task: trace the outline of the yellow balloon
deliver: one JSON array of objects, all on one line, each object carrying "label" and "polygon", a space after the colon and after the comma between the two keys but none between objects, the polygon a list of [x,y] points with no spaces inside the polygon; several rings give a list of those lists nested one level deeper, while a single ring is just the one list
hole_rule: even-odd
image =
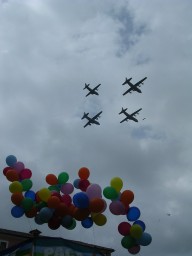
[{"label": "yellow balloon", "polygon": [[10,192],[13,193],[18,192],[22,192],[23,190],[23,188],[20,182],[19,181],[15,181],[11,183],[9,187]]},{"label": "yellow balloon", "polygon": [[105,225],[107,221],[107,219],[105,215],[103,214],[97,214],[97,215],[93,217],[93,220],[96,225],[101,226]]},{"label": "yellow balloon", "polygon": [[136,239],[140,239],[143,233],[143,230],[141,226],[137,224],[133,224],[130,229],[130,233],[131,237],[132,237]]},{"label": "yellow balloon", "polygon": [[115,178],[112,178],[110,183],[111,187],[113,187],[117,192],[121,192],[119,191],[121,190],[123,186],[123,182],[121,178],[117,177],[113,177]]},{"label": "yellow balloon", "polygon": [[51,195],[51,191],[47,188],[41,188],[43,189],[39,190],[38,195],[41,200],[45,202],[47,202],[49,198]]}]

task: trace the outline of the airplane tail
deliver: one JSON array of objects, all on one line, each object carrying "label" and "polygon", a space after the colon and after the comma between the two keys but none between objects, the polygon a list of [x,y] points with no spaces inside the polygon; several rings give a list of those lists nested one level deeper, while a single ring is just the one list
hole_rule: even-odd
[{"label": "airplane tail", "polygon": [[89,113],[85,113],[84,111],[84,114],[82,118],[80,119],[83,119],[87,117]]},{"label": "airplane tail", "polygon": [[89,84],[86,84],[85,82],[85,88],[84,86],[83,90],[87,88]]},{"label": "airplane tail", "polygon": [[122,110],[118,113],[120,114],[124,113],[127,109],[126,107],[124,110],[122,106]]}]

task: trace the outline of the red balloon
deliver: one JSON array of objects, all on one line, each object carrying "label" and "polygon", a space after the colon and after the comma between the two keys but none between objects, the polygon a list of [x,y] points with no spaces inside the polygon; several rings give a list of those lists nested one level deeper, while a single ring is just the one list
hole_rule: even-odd
[{"label": "red balloon", "polygon": [[85,219],[89,216],[90,212],[91,211],[87,208],[82,209],[76,208],[74,211],[73,215],[76,220],[81,221]]},{"label": "red balloon", "polygon": [[61,196],[61,201],[67,205],[68,206],[70,206],[72,202],[72,199],[70,195],[66,194]]},{"label": "red balloon", "polygon": [[18,181],[19,179],[19,174],[16,170],[12,169],[9,169],[6,173],[6,177],[9,181],[13,182],[14,181]]},{"label": "red balloon", "polygon": [[126,206],[127,206],[132,203],[132,202],[134,199],[134,193],[130,190],[125,190],[121,193],[120,197],[120,201]]},{"label": "red balloon", "polygon": [[129,235],[131,226],[132,225],[127,222],[121,222],[118,226],[118,230],[121,235],[125,236]]},{"label": "red balloon", "polygon": [[88,168],[86,167],[82,167],[81,169],[80,167],[78,174],[80,178],[80,179],[85,180],[83,179],[88,179],[88,178],[90,174],[90,172]]},{"label": "red balloon", "polygon": [[53,196],[49,197],[49,198],[47,202],[47,206],[50,208],[55,208],[59,207],[60,203],[60,199],[56,196]]},{"label": "red balloon", "polygon": [[34,218],[37,214],[37,210],[38,211],[36,207],[32,207],[29,211],[25,212],[26,217],[30,218]]},{"label": "red balloon", "polygon": [[21,180],[26,179],[30,179],[32,175],[32,171],[30,169],[24,168],[26,169],[21,170],[19,174]]},{"label": "red balloon", "polygon": [[87,190],[87,188],[90,184],[89,180],[85,179],[82,179],[80,180],[78,185],[80,190],[85,191]]},{"label": "red balloon", "polygon": [[91,199],[89,204],[89,208],[91,212],[98,213],[102,211],[104,209],[105,205],[105,201],[103,199],[99,198],[95,198]]},{"label": "red balloon", "polygon": [[134,255],[135,254],[139,253],[140,249],[140,245],[136,245],[128,249],[128,251],[129,253]]},{"label": "red balloon", "polygon": [[53,174],[48,174],[46,177],[46,182],[50,185],[54,185],[58,184],[58,180],[56,176]]},{"label": "red balloon", "polygon": [[12,167],[6,167],[3,169],[3,173],[6,177],[6,174],[8,170],[12,169]]},{"label": "red balloon", "polygon": [[12,203],[16,205],[20,205],[22,200],[24,199],[24,198],[23,194],[19,192],[16,192],[11,195],[11,199]]},{"label": "red balloon", "polygon": [[66,203],[60,203],[58,207],[56,208],[54,214],[56,215],[54,216],[63,217],[68,214],[68,207],[64,204]]}]

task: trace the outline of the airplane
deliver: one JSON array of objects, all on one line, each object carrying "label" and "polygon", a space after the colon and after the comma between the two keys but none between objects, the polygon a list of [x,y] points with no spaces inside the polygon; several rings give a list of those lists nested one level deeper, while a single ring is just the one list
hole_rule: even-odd
[{"label": "airplane", "polygon": [[132,78],[127,79],[126,77],[125,80],[125,81],[122,85],[128,84],[130,87],[128,90],[123,93],[123,95],[127,95],[125,94],[130,93],[133,91],[138,91],[136,92],[141,93],[141,90],[137,87],[140,87],[140,84],[143,84],[144,80],[145,80],[148,78],[146,77],[142,79],[135,84],[132,84],[131,81]]},{"label": "airplane", "polygon": [[86,97],[91,94],[94,95],[92,94],[99,95],[98,91],[97,93],[98,87],[102,84],[99,84],[95,87],[93,89],[88,86],[91,84],[86,84],[85,82],[85,87],[82,89],[88,89],[89,91],[89,92],[86,96]]},{"label": "airplane", "polygon": [[85,111],[83,117],[80,119],[82,119],[86,118],[88,121],[84,126],[84,128],[88,125],[94,124],[99,125],[101,124],[97,121],[96,121],[100,116],[102,112],[101,110],[99,113],[92,117],[92,118],[88,116],[89,114],[90,113],[85,113]]},{"label": "airplane", "polygon": [[142,108],[139,109],[131,114],[129,114],[126,112],[127,108],[123,109],[123,106],[122,109],[120,113],[118,114],[122,114],[122,113],[126,115],[126,118],[119,122],[121,123],[125,121],[131,120],[137,122],[139,121],[134,117],[134,116],[138,114],[140,110],[141,112]]}]

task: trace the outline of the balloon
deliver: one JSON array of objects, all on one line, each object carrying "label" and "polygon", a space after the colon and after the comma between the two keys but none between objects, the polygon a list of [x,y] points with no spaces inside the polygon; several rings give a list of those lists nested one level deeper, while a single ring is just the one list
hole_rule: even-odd
[{"label": "balloon", "polygon": [[60,199],[56,196],[50,196],[47,201],[47,206],[50,208],[55,208],[59,207],[60,201]]},{"label": "balloon", "polygon": [[83,191],[86,191],[88,187],[90,184],[89,180],[80,180],[78,184],[78,188]]},{"label": "balloon", "polygon": [[62,217],[68,214],[69,212],[68,207],[63,203],[61,201],[55,210],[54,215],[60,217]]},{"label": "balloon", "polygon": [[73,212],[73,216],[76,220],[81,221],[85,219],[89,216],[90,212],[88,208],[75,208]]},{"label": "balloon", "polygon": [[49,197],[51,196],[51,191],[50,190],[46,188],[41,188],[43,189],[39,190],[38,195],[39,197],[42,201],[47,202]]},{"label": "balloon", "polygon": [[68,173],[64,172],[60,173],[58,176],[58,180],[59,184],[64,184],[69,180],[69,176]]},{"label": "balloon", "polygon": [[44,224],[44,221],[41,220],[40,215],[41,214],[37,214],[34,219],[36,224],[40,225]]},{"label": "balloon", "polygon": [[16,162],[15,164],[14,162],[13,168],[19,172],[25,168],[24,163],[22,162]]},{"label": "balloon", "polygon": [[52,185],[47,188],[51,191],[60,192],[60,185]]},{"label": "balloon", "polygon": [[12,181],[10,182],[17,181],[19,180],[19,174],[16,170],[12,169],[10,169],[6,171],[6,176],[7,180]]},{"label": "balloon", "polygon": [[18,192],[22,192],[23,190],[23,188],[20,182],[19,181],[15,181],[11,183],[9,187],[10,192],[13,193]]},{"label": "balloon", "polygon": [[53,230],[55,230],[59,228],[61,223],[60,219],[56,218],[51,218],[48,222],[48,227]]},{"label": "balloon", "polygon": [[6,176],[7,171],[12,169],[14,168],[9,167],[5,167],[3,170],[3,174]]},{"label": "balloon", "polygon": [[53,210],[47,207],[43,207],[40,211],[39,213],[39,217],[41,220],[41,221],[45,223],[46,222],[48,222],[51,218],[53,214]]},{"label": "balloon", "polygon": [[93,221],[91,217],[89,217],[81,221],[81,225],[85,228],[89,228],[93,226]]},{"label": "balloon", "polygon": [[89,208],[91,212],[98,213],[102,211],[104,209],[105,205],[105,201],[103,199],[99,198],[94,198],[90,200],[89,204]]},{"label": "balloon", "polygon": [[132,203],[132,202],[134,199],[134,193],[130,190],[126,190],[122,192],[120,196],[120,201],[126,206],[127,206]]},{"label": "balloon", "polygon": [[80,178],[80,179],[84,180],[88,179],[88,178],[90,174],[90,173],[89,169],[85,167],[83,167],[79,169],[78,174]]},{"label": "balloon", "polygon": [[32,175],[32,173],[30,169],[24,168],[26,169],[21,170],[19,174],[20,179],[22,180],[26,179],[30,179]]},{"label": "balloon", "polygon": [[50,185],[57,185],[58,184],[58,180],[56,176],[53,174],[48,174],[46,177],[46,182]]},{"label": "balloon", "polygon": [[103,191],[103,195],[108,199],[112,199],[111,200],[119,198],[118,197],[118,193],[113,187],[109,186],[107,187],[105,187]]},{"label": "balloon", "polygon": [[135,254],[139,253],[140,249],[140,245],[134,245],[133,247],[129,248],[128,247],[128,251],[129,253],[134,255]]},{"label": "balloon", "polygon": [[20,192],[16,192],[12,194],[11,197],[11,202],[12,200],[13,204],[18,205],[20,205],[22,200],[23,200],[24,197],[22,193]]},{"label": "balloon", "polygon": [[16,218],[18,218],[22,217],[24,213],[24,209],[22,207],[18,206],[14,206],[11,210],[11,215]]},{"label": "balloon", "polygon": [[96,198],[101,198],[102,196],[102,191],[101,187],[97,184],[91,184],[87,187],[86,194],[88,195],[89,199]]},{"label": "balloon", "polygon": [[64,194],[66,195],[62,195],[61,197],[61,201],[64,203],[66,204],[64,205],[70,206],[72,202],[72,200],[70,196],[71,195]]},{"label": "balloon", "polygon": [[137,240],[137,242],[139,245],[146,246],[150,244],[152,240],[152,238],[150,234],[145,232],[144,232],[141,237],[141,238]]},{"label": "balloon", "polygon": [[65,194],[71,194],[74,190],[74,188],[72,184],[70,183],[66,183],[62,185],[61,188],[61,192]]},{"label": "balloon", "polygon": [[69,215],[67,215],[63,217],[61,221],[61,225],[66,228],[70,228],[72,226],[73,222],[73,217]]},{"label": "balloon", "polygon": [[133,238],[138,239],[140,239],[143,233],[143,230],[141,226],[137,224],[135,224],[131,226],[130,230],[130,234]]},{"label": "balloon", "polygon": [[121,215],[125,214],[125,206],[119,201],[112,201],[109,206],[110,212],[115,215],[119,215],[123,214]]},{"label": "balloon", "polygon": [[106,216],[102,214],[98,214],[94,216],[93,219],[94,223],[99,226],[102,226],[106,224],[107,220]]},{"label": "balloon", "polygon": [[132,237],[128,235],[129,236],[124,236],[121,241],[122,246],[127,249],[128,249],[134,246],[135,245],[135,241],[133,237],[132,239]]},{"label": "balloon", "polygon": [[136,207],[132,206],[134,207],[130,207],[127,214],[127,219],[130,221],[137,221],[135,220],[139,219],[140,215],[140,210]]},{"label": "balloon", "polygon": [[13,167],[13,165],[17,162],[17,158],[13,155],[10,155],[6,157],[6,162],[8,166]]},{"label": "balloon", "polygon": [[80,193],[76,193],[73,197],[73,202],[76,207],[81,208],[88,208],[89,206],[89,199],[86,193],[84,192],[78,192]]},{"label": "balloon", "polygon": [[131,226],[128,222],[121,222],[118,226],[118,230],[121,235],[126,236],[130,234],[130,230]]},{"label": "balloon", "polygon": [[37,214],[37,209],[34,205],[31,209],[25,212],[25,216],[29,218],[34,218]]},{"label": "balloon", "polygon": [[29,179],[25,179],[21,181],[21,184],[23,188],[23,191],[27,191],[31,189],[33,185],[32,181]]},{"label": "balloon", "polygon": [[113,187],[117,192],[121,192],[119,191],[121,190],[123,186],[123,182],[121,178],[117,177],[114,177],[113,180],[112,178],[110,183],[111,187]]},{"label": "balloon", "polygon": [[31,210],[33,206],[34,202],[31,198],[24,198],[21,203],[21,208],[22,206],[24,210],[27,211]]},{"label": "balloon", "polygon": [[136,224],[140,225],[142,227],[143,231],[145,231],[145,227],[146,227],[144,222],[140,220],[136,220],[133,224],[133,225]]},{"label": "balloon", "polygon": [[34,191],[30,190],[29,190],[25,192],[25,197],[27,198],[31,198],[34,202],[36,198],[36,195]]},{"label": "balloon", "polygon": [[75,229],[76,225],[76,220],[74,218],[72,224],[69,228],[66,229],[71,230]]},{"label": "balloon", "polygon": [[75,179],[73,183],[74,187],[77,189],[79,189],[79,185],[80,179]]}]

